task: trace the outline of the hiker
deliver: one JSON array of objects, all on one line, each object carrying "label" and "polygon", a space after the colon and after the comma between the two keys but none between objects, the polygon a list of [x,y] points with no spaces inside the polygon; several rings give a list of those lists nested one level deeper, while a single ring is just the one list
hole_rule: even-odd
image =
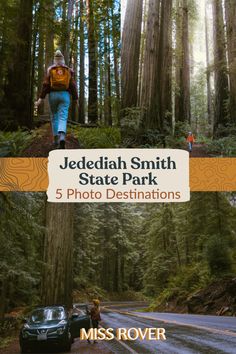
[{"label": "hiker", "polygon": [[[101,321],[100,310],[100,301],[96,299],[95,299],[91,302],[93,302],[93,306],[90,310],[90,315],[92,324],[92,328],[94,328],[98,329],[99,325],[99,321]],[[95,339],[94,342],[95,343],[97,343]],[[88,342],[90,343],[89,339]]]},{"label": "hiker", "polygon": [[189,132],[186,140],[187,140],[189,152],[191,153],[192,151],[193,144],[195,141],[195,140],[194,136],[192,132]]},{"label": "hiker", "polygon": [[34,103],[37,108],[48,93],[49,95],[49,102],[51,113],[51,120],[52,130],[54,138],[54,147],[57,148],[65,149],[65,141],[67,126],[67,122],[70,103],[70,94],[73,100],[77,103],[78,97],[77,89],[76,84],[73,78],[74,76],[73,70],[66,66],[65,63],[64,57],[60,50],[56,50],[54,57],[54,64],[47,69],[47,74],[45,79],[43,85],[39,99]]}]

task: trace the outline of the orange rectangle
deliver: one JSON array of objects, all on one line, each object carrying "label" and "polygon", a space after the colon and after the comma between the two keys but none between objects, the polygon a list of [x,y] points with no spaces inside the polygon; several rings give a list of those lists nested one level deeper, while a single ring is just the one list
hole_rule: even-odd
[{"label": "orange rectangle", "polygon": [[[47,170],[48,158],[0,158],[0,191],[11,191],[34,192],[41,192],[46,191],[49,184]],[[192,158],[190,161],[190,187],[191,191],[205,192],[216,191],[236,191],[236,158]]]}]

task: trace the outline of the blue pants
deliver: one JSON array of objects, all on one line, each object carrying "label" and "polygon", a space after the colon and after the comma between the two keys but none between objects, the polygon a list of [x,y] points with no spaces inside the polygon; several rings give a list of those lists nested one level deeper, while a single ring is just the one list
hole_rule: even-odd
[{"label": "blue pants", "polygon": [[66,133],[67,127],[67,122],[70,103],[70,96],[69,92],[65,91],[54,91],[49,93],[49,101],[51,112],[52,131],[54,136],[58,135],[58,132],[62,132]]},{"label": "blue pants", "polygon": [[192,142],[188,142],[188,147],[190,152],[192,152],[192,144],[193,146]]}]

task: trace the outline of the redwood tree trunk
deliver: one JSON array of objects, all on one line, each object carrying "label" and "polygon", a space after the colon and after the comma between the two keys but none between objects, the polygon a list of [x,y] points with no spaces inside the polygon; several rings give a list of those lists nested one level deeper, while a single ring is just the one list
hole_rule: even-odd
[{"label": "redwood tree trunk", "polygon": [[175,121],[188,122],[190,123],[191,119],[190,104],[190,72],[189,39],[189,11],[188,4],[187,0],[181,0],[178,4],[176,26],[177,35],[176,58],[176,85],[177,87],[175,97]]},{"label": "redwood tree trunk", "polygon": [[210,71],[209,65],[210,67],[209,50],[209,40],[207,14],[207,9],[205,5],[205,29],[206,47],[206,59],[207,69],[206,73],[207,79],[207,98],[208,116],[208,124],[212,124],[212,115],[213,111],[212,102],[212,95],[210,77]]},{"label": "redwood tree trunk", "polygon": [[227,34],[227,43],[228,53],[229,67],[230,89],[230,118],[232,123],[236,123],[236,4],[235,0],[226,0],[225,3],[226,22]]},{"label": "redwood tree trunk", "polygon": [[88,110],[88,121],[95,124],[98,120],[98,110],[97,79],[97,51],[95,31],[94,12],[93,5],[94,7],[94,0],[86,0],[87,4],[88,27],[88,40],[89,62],[89,87]]},{"label": "redwood tree trunk", "polygon": [[160,121],[162,130],[166,127],[172,127],[172,0],[167,0],[162,4],[161,23],[160,31],[159,58],[159,70],[160,92],[159,99]]},{"label": "redwood tree trunk", "polygon": [[13,110],[15,118],[17,121],[19,126],[31,129],[33,126],[32,103],[31,88],[31,48],[32,40],[33,0],[21,0],[19,6],[19,15],[17,32],[16,49],[14,60],[14,65],[12,69],[9,73],[9,98],[8,96],[10,106]]},{"label": "redwood tree trunk", "polygon": [[42,282],[42,302],[44,305],[63,304],[70,308],[72,304],[72,278],[73,234],[73,221],[74,205],[69,203],[47,203],[46,210],[46,232],[44,246],[44,262]]},{"label": "redwood tree trunk", "polygon": [[[159,35],[160,25],[159,21],[160,1],[158,0],[149,0],[148,14],[146,28],[146,42],[144,50],[144,57],[143,72],[142,81],[141,96],[142,118],[142,124],[144,128],[159,127],[159,102],[154,101],[158,95],[159,91],[158,68],[159,45],[158,47],[159,40]],[[154,110],[152,118],[151,116],[151,109]]]},{"label": "redwood tree trunk", "polygon": [[142,13],[142,0],[129,0],[127,3],[124,25],[122,36],[121,62],[122,70],[121,76],[122,94],[122,107],[123,111],[122,115],[125,114],[125,109],[137,106],[137,92],[138,84],[139,62],[140,47],[141,35]]},{"label": "redwood tree trunk", "polygon": [[183,63],[182,68],[183,66],[181,85],[181,94],[183,95],[183,99],[181,108],[184,119],[184,120],[189,122],[189,124],[191,120],[190,105],[190,73],[189,52],[189,13],[188,2],[187,0],[183,0],[183,22],[182,31],[183,53],[183,58],[182,56]]},{"label": "redwood tree trunk", "polygon": [[119,50],[118,45],[119,47],[119,41],[118,37],[116,33],[116,26],[113,12],[115,4],[114,5],[114,0],[111,1],[112,21],[112,34],[113,50],[114,70],[115,87],[116,97],[116,111],[117,123],[119,126],[120,122],[120,86],[119,67]]},{"label": "redwood tree trunk", "polygon": [[224,29],[223,13],[222,2],[221,0],[213,0],[213,18],[214,52],[214,59],[215,81],[215,109],[214,132],[214,136],[218,135],[218,128],[226,125],[228,121],[228,113],[227,104],[229,95],[228,94],[228,81],[227,72],[226,55],[226,51]]},{"label": "redwood tree trunk", "polygon": [[80,54],[79,82],[79,114],[79,123],[84,123],[85,121],[85,89],[84,85],[85,77],[85,68],[84,55],[85,57],[84,48],[84,17],[83,19],[84,13],[84,4],[83,0],[80,0],[80,31],[79,29],[80,35],[80,45],[79,52],[80,50]]}]

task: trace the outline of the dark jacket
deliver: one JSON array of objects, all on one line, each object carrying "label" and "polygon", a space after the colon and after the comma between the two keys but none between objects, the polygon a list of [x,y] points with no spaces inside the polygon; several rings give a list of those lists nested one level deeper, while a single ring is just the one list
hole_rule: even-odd
[{"label": "dark jacket", "polygon": [[101,321],[100,312],[98,308],[96,307],[92,307],[90,311],[91,320],[94,321]]},{"label": "dark jacket", "polygon": [[[55,65],[52,66],[47,69],[47,74],[44,80],[41,92],[39,97],[42,99],[44,99],[48,93],[49,94],[51,91],[55,91],[51,88],[50,81],[50,71]],[[74,80],[74,73],[72,69],[69,69],[71,74],[71,78],[70,80],[69,87],[67,90],[71,95],[73,100],[77,100],[78,98],[78,94],[76,84]]]}]

